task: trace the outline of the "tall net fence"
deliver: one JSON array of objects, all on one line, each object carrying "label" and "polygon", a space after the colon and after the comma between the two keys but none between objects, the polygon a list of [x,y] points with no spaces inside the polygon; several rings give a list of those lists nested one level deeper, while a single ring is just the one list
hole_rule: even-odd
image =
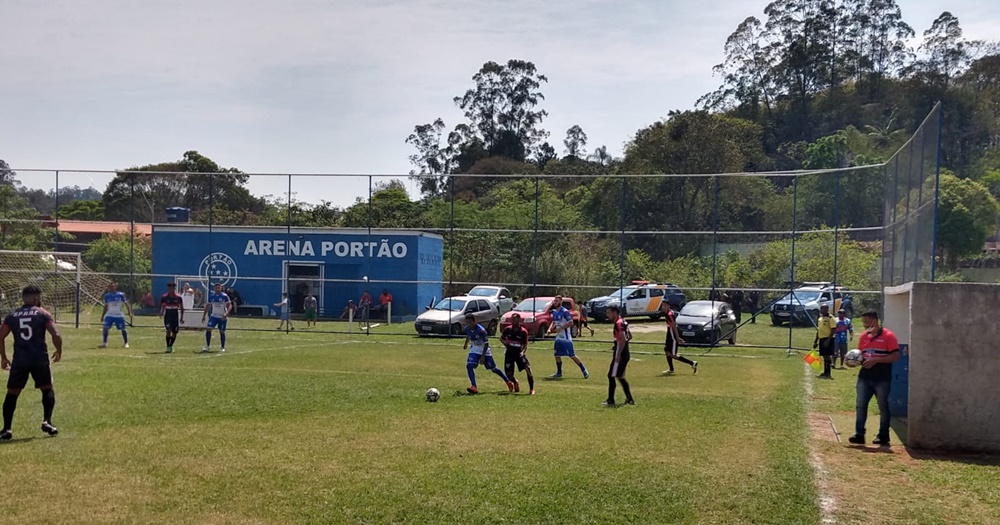
[{"label": "tall net fence", "polygon": [[883,166],[885,219],[885,228],[882,255],[883,286],[894,286],[913,281],[934,281],[936,269],[936,244],[937,204],[939,169],[939,150],[942,110],[939,102],[906,144]]},{"label": "tall net fence", "polygon": [[[886,164],[794,172],[678,175],[667,174],[459,175],[412,178],[405,175],[279,174],[146,172],[18,171],[37,186],[82,185],[98,176],[110,181],[103,196],[104,218],[119,225],[53,217],[51,239],[58,250],[89,252],[101,242],[100,266],[90,274],[117,283],[137,306],[139,325],[158,326],[156,300],[170,281],[187,290],[195,329],[216,283],[232,297],[237,319],[229,330],[273,330],[286,293],[288,309],[297,323],[314,310],[321,331],[384,334],[454,333],[458,314],[474,312],[493,330],[512,307],[533,319],[533,331],[542,336],[546,306],[559,293],[573,306],[586,305],[590,319],[602,320],[611,304],[624,308],[636,326],[659,317],[658,304],[665,302],[678,309],[701,300],[728,304],[731,320],[721,321],[713,312],[705,323],[690,318],[682,329],[691,344],[792,348],[809,347],[821,304],[853,314],[881,306],[883,284],[932,277],[938,107],[908,144]],[[100,308],[95,308],[81,322],[98,323]],[[464,296],[441,306],[444,298]]]}]

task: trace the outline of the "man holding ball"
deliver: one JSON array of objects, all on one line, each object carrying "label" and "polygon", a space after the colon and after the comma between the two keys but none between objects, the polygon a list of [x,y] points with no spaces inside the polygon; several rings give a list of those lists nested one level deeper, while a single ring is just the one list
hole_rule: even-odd
[{"label": "man holding ball", "polygon": [[872,444],[886,447],[890,446],[889,430],[890,416],[888,399],[891,385],[892,364],[900,358],[898,339],[891,331],[881,326],[877,311],[870,310],[861,315],[865,330],[859,340],[859,349],[862,353],[863,358],[857,381],[856,414],[856,433],[847,440],[853,444],[865,445],[865,435],[869,404],[872,397],[876,397],[880,415],[878,435]]}]

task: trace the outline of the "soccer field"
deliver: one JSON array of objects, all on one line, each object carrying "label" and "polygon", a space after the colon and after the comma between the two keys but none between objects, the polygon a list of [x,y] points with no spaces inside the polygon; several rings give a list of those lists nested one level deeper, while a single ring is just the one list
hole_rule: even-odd
[{"label": "soccer field", "polygon": [[[14,441],[0,445],[5,482],[0,504],[8,521],[27,523],[780,523],[819,523],[820,510],[810,455],[802,360],[777,351],[720,348],[701,360],[697,376],[682,364],[674,377],[663,377],[665,362],[657,347],[635,347],[628,374],[638,406],[606,409],[608,345],[585,338],[577,347],[592,376],[585,381],[571,364],[561,381],[538,380],[536,396],[510,395],[497,377],[479,368],[480,395],[469,397],[461,339],[415,339],[410,325],[379,328],[400,335],[380,337],[310,333],[300,326],[294,333],[230,330],[226,353],[198,354],[205,340],[200,332],[182,333],[173,355],[162,354],[162,331],[151,325],[132,329],[129,350],[113,332],[108,349],[98,351],[99,328],[63,329],[67,342],[64,361],[55,366],[57,438],[42,437],[37,391],[26,391],[19,402]],[[537,377],[553,373],[552,341],[536,343],[529,352]],[[760,325],[747,329],[749,337],[787,341],[788,331]],[[274,321],[234,319],[230,326],[274,328]],[[431,386],[442,390],[440,402],[426,403],[423,392]],[[637,340],[659,341],[663,332],[637,333]],[[810,330],[795,330],[796,343],[811,342]],[[608,325],[600,325],[597,339],[609,340]]]}]

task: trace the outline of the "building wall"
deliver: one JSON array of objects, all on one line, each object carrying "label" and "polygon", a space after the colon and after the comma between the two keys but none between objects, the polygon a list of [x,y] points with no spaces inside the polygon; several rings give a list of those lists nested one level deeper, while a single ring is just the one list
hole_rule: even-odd
[{"label": "building wall", "polygon": [[1000,389],[996,385],[1000,372],[1000,353],[997,349],[1000,332],[996,316],[996,305],[1000,303],[1000,285],[961,283],[911,283],[909,295],[910,326],[908,444],[914,448],[1000,453]]},{"label": "building wall", "polygon": [[286,264],[321,264],[324,270],[320,308],[323,315],[338,316],[349,299],[357,300],[365,289],[376,299],[384,287],[394,295],[393,318],[413,316],[433,297],[441,294],[443,240],[439,236],[414,232],[393,232],[356,230],[262,228],[213,228],[212,233],[202,226],[156,226],[153,233],[153,287],[162,291],[169,280],[201,282],[205,287],[210,282],[223,282],[225,287],[234,286],[246,305],[270,305],[280,300],[282,290],[288,287],[290,297],[296,296],[296,291],[284,277]]}]

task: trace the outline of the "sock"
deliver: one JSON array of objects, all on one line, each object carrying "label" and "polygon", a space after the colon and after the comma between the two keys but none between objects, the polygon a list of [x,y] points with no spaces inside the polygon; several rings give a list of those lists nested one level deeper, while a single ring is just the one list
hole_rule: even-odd
[{"label": "sock", "polygon": [[18,396],[17,394],[13,394],[7,393],[3,403],[2,411],[3,413],[3,429],[11,429],[13,416],[16,408]]},{"label": "sock", "polygon": [[471,385],[476,388],[476,386],[475,367],[471,364],[467,364],[467,370]]},{"label": "sock", "polygon": [[55,403],[55,397],[53,389],[42,391],[42,402],[44,419],[43,420],[50,423]]},{"label": "sock", "polygon": [[102,339],[103,344],[106,344],[107,342],[108,337],[109,333],[109,329],[108,328],[104,328],[102,333],[103,341]]},{"label": "sock", "polygon": [[562,374],[562,363],[561,361],[557,361],[556,363],[557,367],[557,374],[560,375]]},{"label": "sock", "polygon": [[171,334],[169,333],[168,332],[165,336],[165,343],[167,347],[171,346],[172,342],[171,341]]},{"label": "sock", "polygon": [[667,355],[667,360],[669,368],[669,371],[673,372],[674,371],[673,358],[669,355]]},{"label": "sock", "polygon": [[[681,356],[677,356],[675,359],[680,362],[683,363],[693,366],[694,362],[691,360],[685,357]],[[673,369],[672,367],[671,370]]]},{"label": "sock", "polygon": [[612,376],[609,380],[609,384],[607,402],[614,403],[614,401],[616,386],[615,380]]},{"label": "sock", "polygon": [[499,376],[505,383],[510,382],[510,380],[503,371],[498,368],[495,368],[491,371],[493,372]]},{"label": "sock", "polygon": [[633,399],[630,391],[630,387],[628,383],[624,378],[620,378],[619,381],[621,382],[622,388],[626,396],[626,401],[631,400]]},{"label": "sock", "polygon": [[122,331],[122,335],[124,343],[127,344],[128,344],[128,333],[126,329],[123,329]]},{"label": "sock", "polygon": [[225,331],[220,331],[220,340],[221,348],[225,348],[226,342],[226,335]]},{"label": "sock", "polygon": [[585,366],[582,362],[577,363],[581,371],[585,374],[587,373],[587,370]]},{"label": "sock", "polygon": [[824,375],[830,375],[831,373],[831,358],[828,356],[824,356]]},{"label": "sock", "polygon": [[206,346],[210,346],[211,343],[212,331],[207,329],[205,337],[206,341]]}]

